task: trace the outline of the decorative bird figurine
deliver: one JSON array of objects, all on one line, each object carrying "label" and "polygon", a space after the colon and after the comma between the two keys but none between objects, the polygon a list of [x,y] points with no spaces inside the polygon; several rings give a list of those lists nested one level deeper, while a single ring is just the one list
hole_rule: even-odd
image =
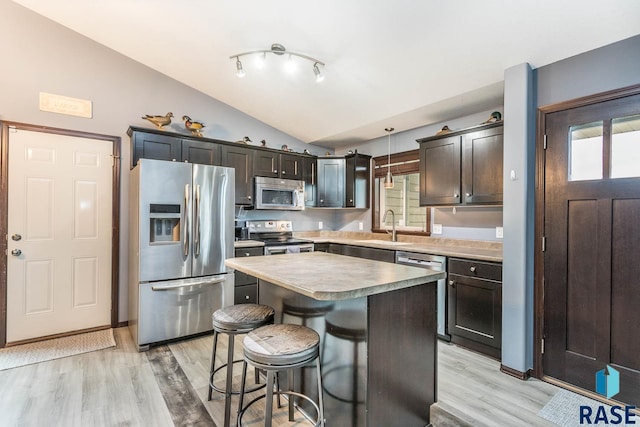
[{"label": "decorative bird figurine", "polygon": [[242,140],[236,141],[238,143],[245,144],[249,144],[253,141],[247,136],[244,136]]},{"label": "decorative bird figurine", "polygon": [[201,129],[205,127],[204,123],[193,121],[189,116],[185,115],[181,118],[185,122],[185,126],[187,130],[191,131],[193,135],[197,136],[202,137]]},{"label": "decorative bird figurine", "polygon": [[442,128],[442,129],[438,131],[435,135],[439,135],[446,134],[451,132],[450,128],[446,125]]},{"label": "decorative bird figurine", "polygon": [[168,112],[167,114],[163,116],[159,115],[145,115],[145,116],[141,118],[147,120],[150,122],[154,124],[159,128],[160,130],[163,126],[171,124],[171,118],[174,117],[172,113],[173,112]]},{"label": "decorative bird figurine", "polygon": [[501,121],[502,117],[501,113],[497,111],[493,111],[495,112],[492,112],[489,118],[483,123],[492,123],[496,122]]}]

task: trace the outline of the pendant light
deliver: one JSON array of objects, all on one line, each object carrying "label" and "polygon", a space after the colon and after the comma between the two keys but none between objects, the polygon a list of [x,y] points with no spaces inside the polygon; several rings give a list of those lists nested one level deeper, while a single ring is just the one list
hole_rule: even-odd
[{"label": "pendant light", "polygon": [[394,129],[393,127],[389,128],[385,128],[385,131],[388,132],[388,164],[387,162],[388,169],[387,173],[384,179],[384,188],[393,188],[394,186],[393,178],[390,169],[390,143],[391,141],[390,136]]}]

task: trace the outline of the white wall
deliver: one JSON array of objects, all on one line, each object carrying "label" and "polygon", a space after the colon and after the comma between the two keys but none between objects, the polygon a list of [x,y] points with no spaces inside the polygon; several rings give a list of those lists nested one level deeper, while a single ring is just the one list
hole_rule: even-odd
[{"label": "white wall", "polygon": [[[119,321],[127,320],[127,289],[128,175],[130,160],[129,139],[125,132],[130,125],[153,127],[140,115],[174,113],[175,118],[170,130],[187,134],[180,119],[184,113],[207,124],[203,136],[232,141],[236,141],[247,135],[256,143],[265,138],[269,147],[279,148],[284,143],[298,153],[308,147],[313,153],[322,154],[328,149],[310,146],[220,102],[30,11],[8,0],[0,0],[0,37],[3,41],[2,77],[0,81],[0,120],[11,121],[118,136],[122,138],[122,175],[120,269]],[[88,100],[93,102],[93,117],[89,119],[39,111],[38,102],[40,91]],[[171,52],[167,52],[167,60],[171,60]]]}]

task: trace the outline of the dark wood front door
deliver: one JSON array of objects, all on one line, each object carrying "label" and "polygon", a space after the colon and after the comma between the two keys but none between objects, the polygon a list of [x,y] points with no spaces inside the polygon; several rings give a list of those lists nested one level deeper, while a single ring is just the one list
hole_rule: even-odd
[{"label": "dark wood front door", "polygon": [[595,374],[608,364],[620,372],[620,393],[612,399],[629,404],[640,405],[640,114],[640,93],[608,101],[550,113],[545,116],[547,147],[545,151],[544,186],[544,234],[546,241],[544,256],[544,352],[542,358],[543,374],[590,391],[595,391]]}]

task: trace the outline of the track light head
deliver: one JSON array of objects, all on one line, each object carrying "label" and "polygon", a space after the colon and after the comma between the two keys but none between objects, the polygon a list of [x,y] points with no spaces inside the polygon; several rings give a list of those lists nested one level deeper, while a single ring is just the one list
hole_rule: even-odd
[{"label": "track light head", "polygon": [[246,73],[245,72],[243,68],[242,64],[239,58],[240,57],[236,57],[236,75],[240,78],[244,77]]}]

